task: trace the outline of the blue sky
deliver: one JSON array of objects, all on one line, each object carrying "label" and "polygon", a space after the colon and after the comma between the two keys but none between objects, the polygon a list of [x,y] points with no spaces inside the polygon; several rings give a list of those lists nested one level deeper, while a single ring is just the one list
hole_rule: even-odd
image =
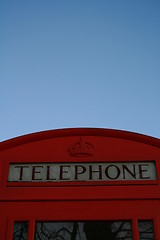
[{"label": "blue sky", "polygon": [[1,0],[0,5],[0,131],[0,141],[28,133],[52,129],[74,127],[94,127],[118,129],[137,132],[160,138],[160,40],[160,1],[144,0],[87,0],[45,0],[26,1],[18,0]]}]

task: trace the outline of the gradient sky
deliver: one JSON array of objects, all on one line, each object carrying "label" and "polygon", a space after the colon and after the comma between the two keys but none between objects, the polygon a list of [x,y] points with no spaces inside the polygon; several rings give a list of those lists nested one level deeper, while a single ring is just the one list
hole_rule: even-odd
[{"label": "gradient sky", "polygon": [[0,0],[0,141],[28,133],[52,129],[74,127],[94,127],[118,129],[136,132],[160,138],[160,0],[154,0],[72,0]]}]

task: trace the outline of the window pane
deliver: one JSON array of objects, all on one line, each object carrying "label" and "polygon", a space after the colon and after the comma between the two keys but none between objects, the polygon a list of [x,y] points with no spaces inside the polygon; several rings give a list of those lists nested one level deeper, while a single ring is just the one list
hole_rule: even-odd
[{"label": "window pane", "polygon": [[15,222],[14,225],[14,227],[13,240],[27,240],[28,226],[28,222]]},{"label": "window pane", "polygon": [[151,221],[138,221],[139,231],[140,240],[154,240],[154,235],[153,222]]},{"label": "window pane", "polygon": [[98,221],[77,222],[73,221],[75,222],[37,222],[36,225],[35,236],[35,240],[107,240],[132,240],[131,223],[127,221],[102,221],[96,222]]}]

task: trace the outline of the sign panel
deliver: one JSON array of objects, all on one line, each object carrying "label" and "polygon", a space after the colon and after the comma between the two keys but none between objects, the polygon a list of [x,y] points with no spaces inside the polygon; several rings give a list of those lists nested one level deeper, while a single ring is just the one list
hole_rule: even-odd
[{"label": "sign panel", "polygon": [[116,162],[112,163],[110,162],[84,163],[24,163],[10,164],[9,169],[8,181],[11,182],[63,182],[94,181],[126,181],[133,180],[131,181],[143,180],[141,181],[150,180],[157,180],[156,167],[154,161],[148,161],[142,162]]}]

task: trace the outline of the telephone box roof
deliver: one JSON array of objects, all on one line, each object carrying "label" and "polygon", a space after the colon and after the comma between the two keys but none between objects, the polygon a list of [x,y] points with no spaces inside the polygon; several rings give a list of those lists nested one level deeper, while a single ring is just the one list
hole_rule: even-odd
[{"label": "telephone box roof", "polygon": [[127,131],[121,130],[110,129],[98,128],[67,128],[65,129],[47,130],[45,131],[37,132],[20,136],[6,140],[2,142],[0,142],[0,151],[1,151],[31,142],[41,141],[42,140],[54,138],[68,137],[71,136],[89,136],[108,137],[117,138],[121,139],[130,140],[154,146],[160,148],[160,139],[142,134]]}]

